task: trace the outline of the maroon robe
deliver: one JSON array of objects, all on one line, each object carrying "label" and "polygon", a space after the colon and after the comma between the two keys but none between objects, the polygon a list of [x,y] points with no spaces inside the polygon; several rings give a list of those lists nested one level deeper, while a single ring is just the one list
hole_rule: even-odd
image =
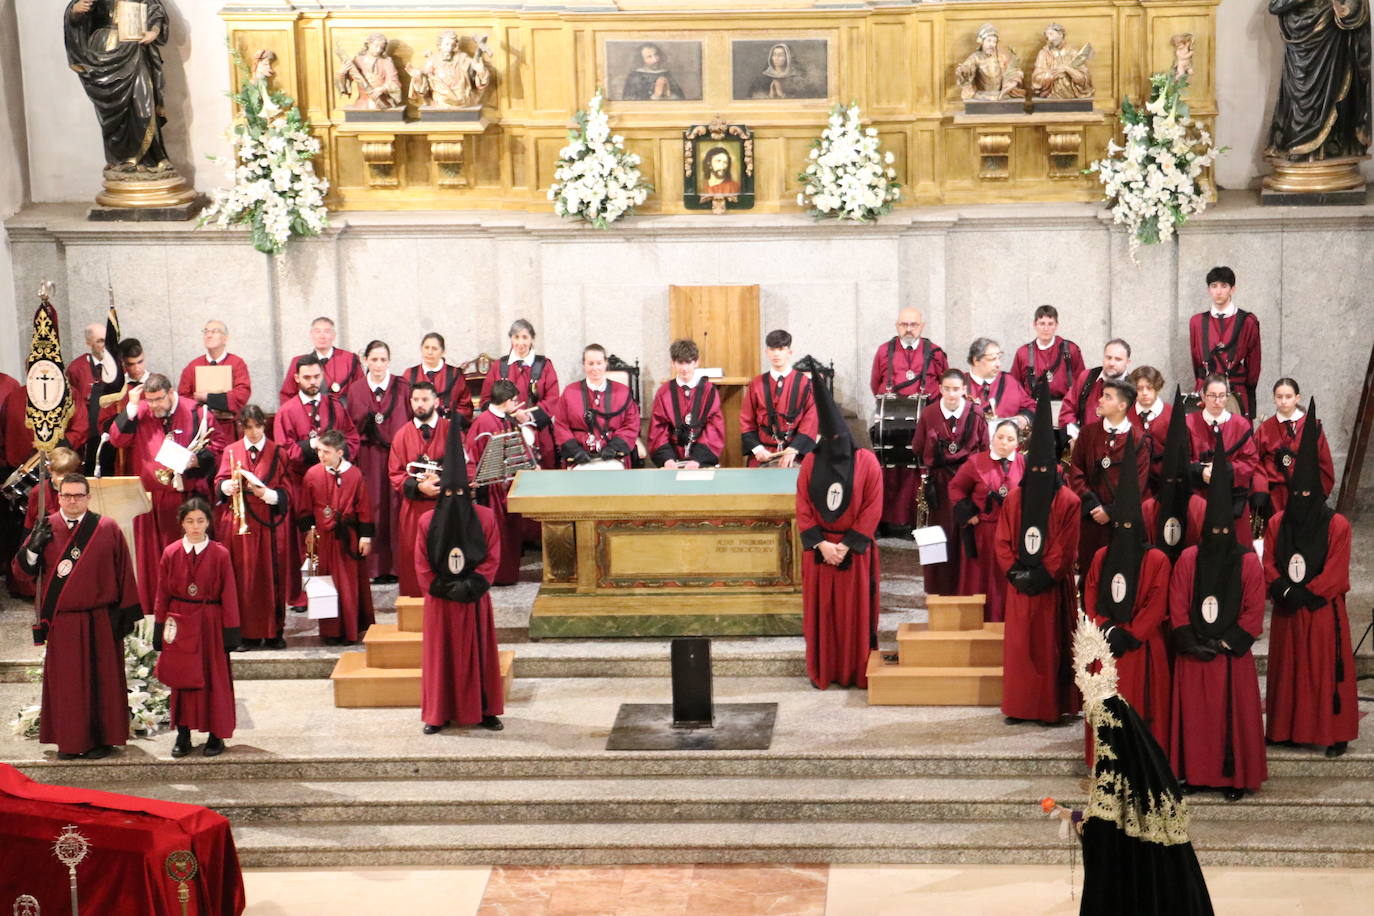
[{"label": "maroon robe", "polygon": [[[229,392],[208,394],[204,403],[213,411],[220,422],[211,438],[211,443],[217,463],[235,432],[235,417],[251,400],[251,381],[248,366],[242,358],[226,351],[213,365],[227,365],[231,368],[231,388]],[[212,365],[207,355],[203,353],[190,362],[182,371],[178,385],[178,393],[182,398],[193,399],[196,390],[195,379],[197,367]]]},{"label": "maroon robe", "polygon": [[401,377],[392,375],[388,385],[381,395],[376,394],[369,377],[365,376],[351,384],[347,393],[347,410],[351,421],[359,433],[359,446],[355,463],[366,480],[374,518],[375,534],[366,565],[369,579],[387,575],[398,575],[396,561],[398,555],[400,499],[389,480],[389,465],[391,446],[396,434],[410,422],[412,416],[409,400],[411,386]]},{"label": "maroon robe", "polygon": [[330,575],[338,592],[338,617],[319,619],[319,634],[323,638],[340,637],[351,643],[358,641],[374,621],[371,587],[365,574],[363,558],[358,553],[359,539],[373,536],[372,514],[365,481],[356,466],[350,466],[335,478],[323,464],[316,464],[306,472],[302,486],[303,498],[297,522],[304,531],[312,525],[316,528],[315,548],[318,560],[318,575]]},{"label": "maroon robe", "polygon": [[402,376],[410,387],[421,381],[428,381],[434,384],[441,414],[446,417],[451,417],[455,411],[462,416],[464,427],[470,423],[474,415],[473,402],[466,377],[459,367],[443,362],[439,368],[432,371],[426,369],[420,364],[407,368]]},{"label": "maroon robe", "polygon": [[[352,352],[335,347],[328,359],[323,360],[323,381],[321,385],[321,394],[332,394],[342,398],[351,382],[365,374],[358,356]],[[298,361],[302,356],[297,356],[292,359],[279,392],[281,402],[285,403],[295,397],[300,392],[295,379]]]},{"label": "maroon robe", "polygon": [[[217,502],[214,522],[217,539],[227,547],[235,574],[241,634],[246,639],[273,639],[284,636],[285,605],[293,598],[289,565],[292,561],[295,530],[287,480],[284,453],[277,444],[264,436],[255,461],[242,438],[230,443],[222,456],[214,487]],[[223,484],[231,478],[234,462],[253,474],[278,495],[276,505],[270,505],[255,495],[249,487],[244,487],[244,512],[248,530],[241,536],[232,511],[232,498],[223,492]]]},{"label": "maroon robe", "polygon": [[1017,349],[1011,373],[1028,392],[1034,392],[1036,385],[1048,378],[1051,400],[1064,400],[1071,389],[1073,380],[1086,369],[1080,347],[1073,342],[1056,335],[1048,348],[1041,349],[1035,339]]},{"label": "maroon robe", "polygon": [[171,725],[214,734],[218,738],[232,738],[236,723],[234,686],[224,632],[238,630],[240,622],[237,584],[229,551],[221,542],[209,541],[198,557],[180,542],[167,545],[160,559],[161,571],[155,617],[157,624],[162,625],[160,667],[170,654],[176,654],[175,642],[168,640],[165,625],[170,615],[177,619],[183,644],[194,633],[198,640],[186,648],[196,655],[203,686],[191,688],[172,687],[170,703]]},{"label": "maroon robe", "polygon": [[1006,474],[991,453],[985,451],[974,455],[962,465],[949,483],[948,494],[956,516],[978,519],[977,524],[966,523],[955,527],[956,538],[947,545],[950,552],[960,551],[958,586],[954,594],[963,595],[983,594],[986,598],[984,617],[986,621],[999,622],[1005,620],[1004,605],[1008,583],[997,562],[995,547],[997,527],[1006,495],[1019,486],[1024,475],[1025,457],[1018,453],[1012,455]]},{"label": "maroon robe", "polygon": [[1010,373],[1002,372],[990,383],[978,382],[967,370],[964,374],[967,387],[967,397],[974,406],[975,412],[981,416],[986,413],[986,405],[991,404],[996,418],[1008,418],[1020,415],[1032,420],[1036,406],[1036,402]]},{"label": "maroon robe", "polygon": [[[124,665],[123,639],[141,615],[131,553],[116,520],[97,516],[96,529],[67,576],[68,581],[55,600],[45,655],[39,741],[57,745],[59,753],[77,754],[104,745],[126,745],[130,721]],[[50,596],[73,536],[59,511],[47,516],[54,534],[41,555],[43,595]],[[26,552],[21,548],[13,564],[35,575],[26,565]]]},{"label": "maroon robe", "polygon": [[1164,447],[1172,414],[1172,406],[1167,403],[1160,403],[1160,411],[1148,420],[1143,418],[1138,409],[1138,404],[1133,404],[1127,415],[1133,427],[1145,434],[1144,444],[1148,446],[1150,463],[1149,486],[1141,492],[1142,498],[1153,495],[1159,487],[1162,477]]},{"label": "maroon robe", "polygon": [[[1052,501],[1043,551],[1043,565],[1057,583],[1048,590],[1036,596],[1025,595],[1007,584],[1005,601],[1003,714],[1013,718],[1057,723],[1064,714],[1076,712],[1080,701],[1072,681],[1070,645],[1077,607],[1073,575],[1079,532],[1079,498],[1066,486],[1059,486]],[[1001,579],[1017,561],[1021,534],[1023,488],[1010,491],[998,522],[995,549]]]},{"label": "maroon robe", "polygon": [[[1164,752],[1168,753],[1171,735],[1171,687],[1170,658],[1167,645],[1171,564],[1162,550],[1149,550],[1144,553],[1138,576],[1131,620],[1123,625],[1096,612],[1099,588],[1110,588],[1110,583],[1101,583],[1101,570],[1108,547],[1103,547],[1094,556],[1087,571],[1083,591],[1083,608],[1091,620],[1100,626],[1120,626],[1141,643],[1139,647],[1126,653],[1116,660],[1118,679],[1117,693],[1132,706],[1148,726]],[[1085,724],[1089,767],[1093,759],[1091,753],[1093,729]]]},{"label": "maroon robe", "polygon": [[[1196,545],[1199,541],[1206,509],[1206,500],[1197,494],[1190,494],[1187,511],[1184,521],[1183,543],[1184,547]],[[1164,546],[1157,541],[1157,532],[1159,504],[1154,497],[1142,501],[1142,515],[1144,519],[1147,540],[1154,546]]]},{"label": "maroon robe", "polygon": [[607,378],[604,392],[591,392],[585,381],[573,383],[566,388],[554,406],[555,439],[560,457],[569,463],[579,452],[585,452],[596,458],[600,451],[613,443],[623,454],[621,460],[627,468],[631,466],[631,459],[640,430],[640,412],[627,386]]},{"label": "maroon robe", "polygon": [[[1290,477],[1307,417],[1306,413],[1295,421],[1284,421],[1276,415],[1268,418],[1261,423],[1253,435],[1259,460],[1259,469],[1254,478],[1255,488],[1269,493],[1274,514],[1283,511],[1287,504]],[[1335,482],[1333,461],[1324,428],[1320,428],[1318,434],[1318,456],[1321,482],[1324,492],[1331,493]]]},{"label": "maroon robe", "polygon": [[[490,402],[490,392],[495,381],[506,378],[517,386],[517,397],[532,414],[536,427],[536,447],[541,468],[550,469],[561,467],[554,438],[552,412],[560,394],[557,372],[552,361],[541,355],[535,355],[535,367],[520,361],[512,362],[508,354],[492,363],[484,380],[481,393],[480,406],[484,410]],[[534,376],[536,365],[539,370],[537,380]]]},{"label": "maroon robe", "polygon": [[953,518],[953,500],[949,491],[952,480],[966,460],[990,447],[987,422],[974,411],[972,403],[966,400],[952,428],[944,416],[939,400],[926,407],[918,420],[912,446],[918,464],[925,474],[930,525],[941,527],[945,533],[947,545],[947,562],[921,566],[926,595],[957,595],[963,552],[958,549],[957,536]]},{"label": "maroon robe", "polygon": [[[357,455],[359,444],[358,435],[340,399],[322,393],[313,413],[297,395],[281,404],[275,417],[272,437],[280,447],[285,459],[286,479],[294,514],[298,514],[304,504],[302,486],[306,470],[319,462],[317,452],[310,444],[311,433],[335,428],[344,434],[346,456],[351,460]],[[303,532],[298,530],[292,541],[292,553],[288,569],[289,583],[288,590],[293,605],[303,605],[305,601],[302,593],[300,568],[304,554]]]},{"label": "maroon robe", "polygon": [[[894,337],[877,348],[870,377],[870,388],[875,397],[890,393],[900,397],[915,397],[926,394],[932,400],[939,397],[939,377],[949,367],[945,351],[923,337],[911,348],[903,347],[898,337]],[[882,522],[896,526],[910,526],[914,519],[916,489],[920,476],[916,468],[902,466],[886,467],[882,468],[885,504]]]},{"label": "maroon robe", "polygon": [[1261,338],[1258,317],[1237,307],[1235,314],[1226,318],[1215,318],[1210,310],[1192,315],[1189,322],[1190,353],[1196,381],[1195,391],[1202,392],[1206,375],[1214,373],[1226,376],[1245,416],[1251,419],[1255,417],[1255,389],[1261,373]]},{"label": "maroon robe", "polygon": [[395,565],[399,582],[399,596],[419,597],[424,594],[415,572],[415,561],[412,551],[420,518],[434,508],[435,497],[426,496],[418,489],[419,479],[411,476],[407,470],[408,463],[427,459],[441,463],[445,453],[449,420],[440,417],[436,421],[429,439],[425,440],[415,420],[407,423],[394,435],[388,459],[388,477],[390,485],[399,502]]},{"label": "maroon robe", "polygon": [[[476,492],[478,502],[491,510],[493,520],[500,534],[501,560],[492,577],[488,576],[488,581],[494,585],[512,585],[519,581],[523,536],[522,516],[508,510],[507,500],[512,480],[480,487]],[[497,415],[489,408],[482,411],[465,434],[465,446],[469,459],[469,474],[474,477],[493,434],[519,431],[520,427],[513,418]]]},{"label": "maroon robe", "polygon": [[769,372],[756,376],[746,388],[739,417],[743,453],[749,468],[760,465],[751,452],[760,444],[772,453],[790,446],[796,448],[799,459],[815,448],[818,432],[818,421],[809,377],[796,370],[790,370],[780,388]]},{"label": "maroon robe", "polygon": [[153,417],[146,401],[139,401],[135,419],[130,420],[126,412],[119,412],[110,431],[111,444],[119,448],[130,447],[134,470],[151,499],[151,511],[134,517],[134,532],[137,549],[138,585],[142,606],[150,609],[155,606],[163,548],[183,536],[177,516],[178,509],[188,497],[197,496],[210,500],[210,482],[215,466],[199,467],[193,462],[182,479],[182,490],[175,489],[175,478],[165,485],[157,477],[157,471],[163,467],[154,459],[166,438],[170,437],[177,443],[188,448],[196,437],[203,416],[207,419],[212,438],[215,421],[206,408],[190,399],[177,396],[175,405],[165,419]]},{"label": "maroon robe", "polygon": [[[660,468],[668,460],[682,461],[695,460],[705,467],[718,465],[724,446],[724,422],[719,392],[709,380],[702,378],[692,388],[683,388],[675,378],[661,385],[655,395],[652,407],[649,437],[649,456]],[[686,416],[691,416],[690,432],[685,421]],[[686,448],[688,437],[691,441],[690,451]]]},{"label": "maroon robe", "polygon": [[[1128,436],[1136,441],[1137,478],[1140,494],[1146,491],[1150,465],[1148,449],[1141,444],[1142,433],[1133,425],[1129,431],[1110,436],[1103,419],[1083,425],[1074,448],[1067,483],[1080,498],[1082,516],[1077,563],[1080,576],[1085,574],[1097,551],[1108,544],[1112,528],[1110,517],[1123,466],[1126,443]],[[1105,525],[1091,518],[1091,510],[1100,506],[1107,511],[1109,518]],[[1105,469],[1102,464],[1104,458],[1111,463]]]},{"label": "maroon robe", "polygon": [[[90,430],[89,400],[95,383],[97,368],[102,365],[96,362],[89,352],[78,356],[65,368],[75,407],[73,422],[79,416],[82,429]],[[97,409],[96,437],[109,428],[116,415],[119,405],[110,404]],[[112,388],[101,393],[111,393],[116,389]],[[83,454],[78,448],[78,454]],[[115,361],[118,366],[117,355]]]},{"label": "maroon robe", "polygon": [[[1223,652],[1207,662],[1179,652],[1174,660],[1170,760],[1178,780],[1193,785],[1219,788],[1232,787],[1256,790],[1267,777],[1264,728],[1256,664],[1251,650],[1236,658]],[[1237,624],[1257,640],[1262,633],[1265,602],[1264,576],[1260,559],[1251,551],[1243,555],[1241,609]],[[1188,547],[1174,566],[1170,587],[1170,620],[1173,627],[1189,626],[1198,548]],[[1233,775],[1223,774],[1229,718],[1234,765]]]},{"label": "maroon robe", "polygon": [[[427,555],[428,536],[433,513],[432,508],[420,518],[410,550],[414,560],[412,571],[424,594],[422,667],[421,672],[421,721],[438,727],[447,724],[476,725],[486,716],[498,716],[504,712],[503,686],[490,592],[483,593],[476,603],[455,602],[430,595],[427,590],[434,577]],[[490,581],[501,561],[501,537],[493,513],[485,506],[473,505],[485,535],[487,555],[474,572]]]},{"label": "maroon robe", "polygon": [[[1234,482],[1244,511],[1236,519],[1234,527],[1237,540],[1247,547],[1252,545],[1251,513],[1248,498],[1252,480],[1260,464],[1250,421],[1233,413],[1222,426],[1222,435],[1234,476]],[[1210,485],[1202,483],[1200,464],[1211,459],[1215,443],[1213,430],[1204,412],[1197,412],[1187,416],[1187,428],[1190,436],[1192,471],[1196,490],[1205,497]]]},{"label": "maroon robe", "polygon": [[[1098,402],[1102,394],[1106,377],[1102,371],[1102,366],[1078,373],[1063,401],[1060,412],[1058,426],[1066,430],[1071,423],[1084,428],[1098,419],[1096,411]],[[1166,425],[1161,432],[1161,440],[1167,429]]]},{"label": "maroon robe", "polygon": [[[1342,514],[1333,514],[1328,527],[1328,547],[1323,569],[1304,585],[1328,603],[1315,610],[1289,610],[1275,604],[1271,618],[1266,689],[1266,737],[1273,742],[1288,741],[1326,746],[1358,739],[1359,709],[1351,632],[1345,598],[1350,588],[1351,526]],[[1278,513],[1268,522],[1263,562],[1266,586],[1279,578],[1275,549],[1283,513]],[[1340,697],[1340,713],[1333,712],[1333,694]],[[1342,669],[1343,680],[1336,682],[1337,666]]]},{"label": "maroon robe", "polygon": [[[803,617],[808,677],[816,688],[825,689],[832,683],[867,689],[867,665],[871,651],[877,648],[877,632],[880,610],[879,585],[879,552],[874,540],[882,513],[882,470],[872,450],[855,447],[853,457],[854,469],[851,499],[844,513],[832,522],[825,522],[810,500],[809,487],[815,461],[814,453],[802,461],[797,483],[796,520],[803,547]],[[843,566],[832,566],[822,561],[817,546],[822,540],[850,546]]]}]

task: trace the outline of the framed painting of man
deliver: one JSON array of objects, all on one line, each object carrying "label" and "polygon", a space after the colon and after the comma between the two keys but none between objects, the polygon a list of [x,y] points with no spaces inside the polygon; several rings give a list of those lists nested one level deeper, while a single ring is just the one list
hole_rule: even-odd
[{"label": "framed painting of man", "polygon": [[729,124],[716,119],[709,124],[692,126],[685,131],[683,148],[684,206],[690,209],[710,209],[717,214],[729,209],[751,209],[754,204],[754,155],[752,134],[746,126]]},{"label": "framed painting of man", "polygon": [[703,98],[703,43],[699,40],[690,40],[647,37],[631,39],[608,39],[603,44],[604,74],[608,101],[650,101],[654,102],[699,101]]}]

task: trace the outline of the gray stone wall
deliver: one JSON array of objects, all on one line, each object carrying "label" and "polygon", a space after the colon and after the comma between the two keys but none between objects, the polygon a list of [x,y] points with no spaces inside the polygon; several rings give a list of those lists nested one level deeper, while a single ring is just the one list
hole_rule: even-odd
[{"label": "gray stone wall", "polygon": [[202,322],[212,316],[229,322],[232,349],[249,360],[258,401],[271,405],[288,359],[307,348],[306,327],[316,314],[338,319],[342,344],[357,350],[374,337],[390,342],[398,369],[416,362],[420,336],[431,329],[446,334],[451,360],[502,352],[510,320],[526,316],[539,330],[539,349],[553,358],[563,380],[577,378],[582,344],[596,340],[624,358],[643,362],[646,380],[667,378],[669,284],[760,284],[763,329],[790,328],[797,351],[835,362],[840,399],[866,417],[872,407],[866,383],[874,349],[891,335],[895,311],[909,304],[925,309],[929,333],[960,367],[974,335],[997,337],[1008,353],[1031,337],[1031,312],[1041,302],[1060,308],[1063,329],[1094,360],[1106,340],[1119,335],[1133,343],[1135,365],[1154,364],[1172,382],[1190,383],[1186,317],[1206,307],[1205,271],[1228,263],[1238,274],[1237,302],[1262,321],[1265,357],[1260,404],[1269,413],[1268,388],[1279,375],[1292,375],[1318,397],[1340,467],[1374,333],[1367,291],[1374,286],[1374,208],[1260,209],[1250,194],[1236,191],[1186,228],[1177,242],[1141,251],[1138,266],[1129,259],[1125,237],[1097,206],[1072,204],[923,209],[884,219],[880,226],[836,226],[780,216],[638,218],[605,232],[565,224],[551,216],[501,213],[354,213],[338,216],[326,237],[299,242],[277,263],[251,250],[243,233],[86,223],[79,205],[33,205],[8,222],[19,301],[28,304],[40,279],[53,278],[67,329],[101,316],[112,283],[126,334],[142,338],[154,369],[176,372],[199,351]]}]

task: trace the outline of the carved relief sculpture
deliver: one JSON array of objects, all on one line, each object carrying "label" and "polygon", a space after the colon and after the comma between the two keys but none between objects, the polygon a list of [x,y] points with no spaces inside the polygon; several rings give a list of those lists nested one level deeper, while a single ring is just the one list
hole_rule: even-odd
[{"label": "carved relief sculpture", "polygon": [[1284,62],[1278,97],[1273,114],[1266,155],[1296,163],[1364,156],[1369,148],[1371,124],[1369,0],[1270,0],[1269,11],[1278,17],[1284,42]]},{"label": "carved relief sculpture", "polygon": [[374,32],[369,35],[359,53],[351,59],[341,58],[341,65],[336,78],[336,87],[340,95],[347,97],[358,96],[350,108],[357,110],[382,111],[395,109],[402,105],[403,97],[397,67],[387,55],[388,39],[382,32]]},{"label": "carved relief sculpture", "polygon": [[275,51],[268,49],[262,49],[255,55],[251,70],[251,80],[270,82],[275,75],[274,65],[277,58]]},{"label": "carved relief sculpture", "polygon": [[491,88],[492,72],[487,65],[491,55],[485,34],[473,38],[474,53],[470,55],[462,49],[463,39],[453,30],[445,30],[438,38],[435,49],[425,53],[425,63],[421,67],[407,69],[411,78],[410,97],[412,103],[423,109],[452,109],[480,107]]},{"label": "carved relief sculpture", "polygon": [[964,100],[992,101],[1023,97],[1024,91],[1022,87],[1023,73],[1013,51],[1000,45],[998,30],[990,24],[984,24],[977,33],[977,49],[964,60],[955,70],[955,78]]},{"label": "carved relief sculpture", "polygon": [[1175,57],[1173,68],[1173,74],[1178,79],[1189,77],[1193,73],[1194,37],[1192,33],[1180,33],[1172,36],[1170,42],[1174,49]]},{"label": "carved relief sculpture", "polygon": [[1066,31],[1060,23],[1051,23],[1044,30],[1046,43],[1037,54],[1031,78],[1031,88],[1036,98],[1065,99],[1092,98],[1094,91],[1093,80],[1087,65],[1094,51],[1089,43],[1077,49],[1065,43]]}]

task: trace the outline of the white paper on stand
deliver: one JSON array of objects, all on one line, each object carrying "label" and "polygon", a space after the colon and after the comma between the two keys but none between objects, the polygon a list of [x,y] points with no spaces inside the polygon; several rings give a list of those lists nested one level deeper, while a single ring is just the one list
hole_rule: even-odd
[{"label": "white paper on stand", "polygon": [[165,439],[159,449],[154,460],[159,464],[179,474],[183,474],[190,465],[195,456],[189,449],[169,439]]}]

